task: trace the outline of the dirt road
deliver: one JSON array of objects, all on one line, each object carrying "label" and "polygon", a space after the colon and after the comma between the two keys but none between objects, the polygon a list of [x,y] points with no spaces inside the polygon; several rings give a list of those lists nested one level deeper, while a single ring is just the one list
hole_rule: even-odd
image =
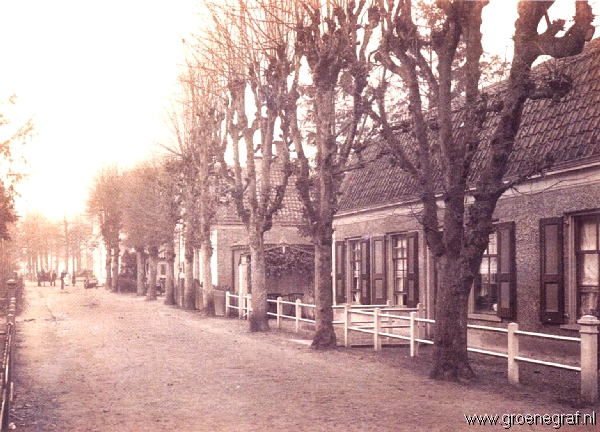
[{"label": "dirt road", "polygon": [[[576,411],[562,405],[537,400],[535,396],[515,390],[515,394],[500,394],[454,384],[433,382],[417,371],[396,366],[373,355],[362,355],[342,349],[317,353],[288,333],[250,334],[245,323],[234,319],[206,318],[196,313],[165,306],[161,301],[149,302],[132,294],[111,294],[103,288],[86,290],[81,287],[39,287],[30,285],[26,288],[24,308],[17,321],[17,354],[15,364],[14,426],[20,431],[293,431],[452,431],[478,429],[467,425],[464,414],[570,413]],[[511,430],[556,430],[551,426],[517,426]],[[588,427],[562,427],[568,430],[595,430]],[[506,430],[500,424],[487,430]]]}]

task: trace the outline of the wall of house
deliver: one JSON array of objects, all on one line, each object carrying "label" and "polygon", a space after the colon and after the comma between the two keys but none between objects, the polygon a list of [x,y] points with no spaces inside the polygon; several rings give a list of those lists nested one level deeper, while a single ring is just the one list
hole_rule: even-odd
[{"label": "wall of house", "polygon": [[245,228],[240,225],[220,225],[213,228],[216,230],[217,246],[213,250],[213,261],[216,265],[216,269],[213,265],[213,282],[215,282],[215,277],[214,273],[216,273],[216,285],[233,288],[233,268],[237,269],[237,263],[232,263],[232,247],[241,244],[247,244],[247,237]]},{"label": "wall of house", "polygon": [[574,324],[576,319],[576,305],[574,269],[574,235],[569,216],[582,212],[600,209],[600,170],[594,166],[574,173],[565,173],[526,184],[509,193],[499,201],[495,214],[500,222],[515,222],[517,283],[517,307],[516,320],[521,328],[526,330],[559,333],[566,333],[559,330],[577,329],[577,325],[566,325],[541,324],[540,319],[540,219],[554,217],[564,217],[564,261],[566,313],[570,315],[567,320]]},{"label": "wall of house", "polygon": [[[429,292],[428,284],[432,285],[433,274],[431,262],[423,235],[421,231],[421,226],[415,216],[416,207],[409,205],[403,208],[391,207],[375,211],[349,214],[336,218],[334,225],[334,246],[336,241],[342,241],[359,238],[368,238],[390,234],[406,233],[418,231],[418,254],[419,302],[425,304],[428,312],[433,309],[433,295]],[[336,262],[334,258],[334,274],[336,274]],[[334,293],[336,282],[334,277]],[[346,250],[346,260],[349,254]]]},{"label": "wall of house", "polygon": [[[497,222],[515,222],[516,270],[516,285],[517,299],[515,320],[523,330],[577,336],[576,313],[576,291],[574,269],[574,233],[571,221],[573,216],[581,212],[600,210],[600,166],[592,165],[574,170],[561,172],[528,182],[506,193],[499,201],[494,217]],[[428,316],[432,317],[434,281],[431,257],[428,253],[421,228],[415,216],[417,207],[406,205],[376,210],[342,214],[335,218],[335,241],[363,237],[371,237],[400,232],[419,231],[419,274],[420,302],[425,304]],[[542,324],[540,320],[540,218],[560,217],[565,219],[564,235],[565,311],[569,316],[564,324]],[[493,326],[506,326],[507,321],[494,316],[487,319],[471,319],[471,323]],[[487,336],[483,334],[473,334],[472,339],[485,345]],[[535,349],[536,342],[524,340],[522,344],[525,350],[529,346]]]},{"label": "wall of house", "polygon": [[[237,246],[247,246],[248,242],[245,226],[237,225],[227,225],[223,224],[214,227],[217,233],[217,245],[213,252],[213,261],[216,265],[216,273],[213,266],[213,282],[215,282],[215,272],[217,276],[216,284],[227,287],[234,288],[234,271],[238,272],[238,262],[234,259],[233,248]],[[279,225],[273,227],[270,231],[266,232],[264,238],[265,244],[308,244],[307,239],[300,236],[297,227],[293,226],[283,226]]]}]

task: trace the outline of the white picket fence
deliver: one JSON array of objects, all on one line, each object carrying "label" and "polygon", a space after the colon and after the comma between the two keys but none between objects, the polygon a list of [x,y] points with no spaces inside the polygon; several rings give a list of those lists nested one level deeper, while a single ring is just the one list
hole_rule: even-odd
[{"label": "white picket fence", "polygon": [[[506,358],[508,363],[508,375],[509,383],[519,384],[519,362],[526,362],[581,372],[581,394],[584,399],[593,402],[598,400],[598,330],[600,323],[594,316],[584,316],[578,322],[580,326],[580,337],[570,337],[524,331],[518,329],[518,324],[512,322],[505,328],[476,325],[468,325],[469,329],[491,332],[503,333],[507,335],[507,352],[495,351],[468,346],[469,351],[492,356]],[[418,356],[419,344],[434,344],[433,340],[425,338],[427,325],[435,324],[434,320],[425,318],[425,311],[421,303],[415,308],[395,307],[388,305],[347,305],[333,307],[342,311],[342,319],[334,321],[334,325],[343,325],[344,346],[350,347],[350,331],[373,335],[372,342],[375,350],[382,349],[383,341],[393,339],[408,341],[411,357]],[[576,366],[519,355],[519,343],[522,337],[572,342],[580,345],[580,365]],[[300,331],[302,322],[315,323],[314,319],[306,317],[314,315],[315,305],[302,303],[300,299],[293,302],[283,300],[280,296],[277,300],[268,300],[268,304],[276,304],[276,312],[267,312],[276,318],[277,328],[281,328],[283,319],[295,320],[295,331]],[[226,292],[226,315],[229,316],[231,310],[238,310],[238,318],[244,318],[251,310],[251,295],[240,296]],[[284,305],[292,305],[293,315],[283,313]]]}]

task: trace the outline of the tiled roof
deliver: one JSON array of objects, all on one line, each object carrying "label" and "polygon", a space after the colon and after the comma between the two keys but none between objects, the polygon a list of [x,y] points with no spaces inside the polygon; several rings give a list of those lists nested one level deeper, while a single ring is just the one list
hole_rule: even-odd
[{"label": "tiled roof", "polygon": [[[282,208],[275,213],[273,220],[273,225],[301,225],[303,222],[303,207],[298,195],[295,185],[295,178],[292,174],[288,180],[288,182],[282,204]],[[215,219],[217,223],[242,223],[237,213],[236,206],[233,200],[224,203],[220,203],[217,207]],[[271,181],[273,185],[281,184],[283,172],[278,171],[277,165],[275,165],[273,171]]]},{"label": "tiled roof", "polygon": [[[551,170],[586,163],[600,157],[600,37],[588,43],[582,54],[562,60],[550,60],[535,67],[534,73],[544,74],[549,67],[563,72],[572,78],[572,89],[565,97],[558,101],[544,99],[527,101],[524,108],[521,126],[515,141],[515,150],[511,156],[507,177],[526,173],[530,169],[532,162],[539,162],[550,158],[554,161]],[[416,197],[418,189],[412,177],[392,163],[390,157],[385,156],[363,168],[349,172],[344,181],[340,203],[340,212],[374,207],[389,204]],[[489,112],[481,133],[482,143],[479,161],[489,149],[489,139],[499,119],[498,115]],[[504,82],[487,88],[488,93],[503,92]],[[403,134],[407,145],[411,146],[409,134]],[[375,147],[368,150],[372,156],[380,150]],[[459,111],[454,113],[457,120],[460,115]]]}]

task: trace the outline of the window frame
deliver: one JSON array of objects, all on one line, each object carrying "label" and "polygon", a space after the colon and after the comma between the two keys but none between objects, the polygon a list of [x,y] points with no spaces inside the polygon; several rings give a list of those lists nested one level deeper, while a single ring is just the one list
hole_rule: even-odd
[{"label": "window frame", "polygon": [[[394,305],[398,305],[410,307],[416,307],[420,300],[419,279],[419,231],[404,231],[386,234],[387,245],[387,252],[388,258],[386,262],[388,270],[388,274],[386,279],[388,292],[388,298],[393,300]],[[396,284],[397,280],[396,276],[394,250],[395,239],[400,237],[404,238],[406,242],[405,273],[404,281],[404,286],[402,290],[396,290]],[[400,294],[402,297],[402,304],[397,299]]]},{"label": "window frame", "polygon": [[[495,313],[491,313],[476,311],[475,306],[475,297],[476,285],[479,279],[479,272],[476,276],[469,296],[469,310],[468,317],[472,319],[477,319],[500,322],[504,319],[509,320],[516,320],[517,302],[516,281],[517,277],[516,268],[516,252],[515,229],[515,222],[509,222],[495,223],[492,230],[497,233],[496,245],[497,249],[497,282],[498,286],[497,303],[497,309]],[[503,249],[508,247],[508,251]]]},{"label": "window frame", "polygon": [[[600,213],[594,212],[575,217],[573,245],[574,281],[574,290],[575,299],[574,310],[574,316],[577,321],[581,316],[581,300],[584,287],[591,289],[592,285],[580,283],[580,256],[590,255],[595,257],[596,262],[597,282],[595,286],[596,290],[600,289]],[[581,250],[581,238],[580,234],[582,225],[586,221],[593,221],[595,228],[595,249],[591,249]],[[598,316],[598,308],[596,313]]]}]

